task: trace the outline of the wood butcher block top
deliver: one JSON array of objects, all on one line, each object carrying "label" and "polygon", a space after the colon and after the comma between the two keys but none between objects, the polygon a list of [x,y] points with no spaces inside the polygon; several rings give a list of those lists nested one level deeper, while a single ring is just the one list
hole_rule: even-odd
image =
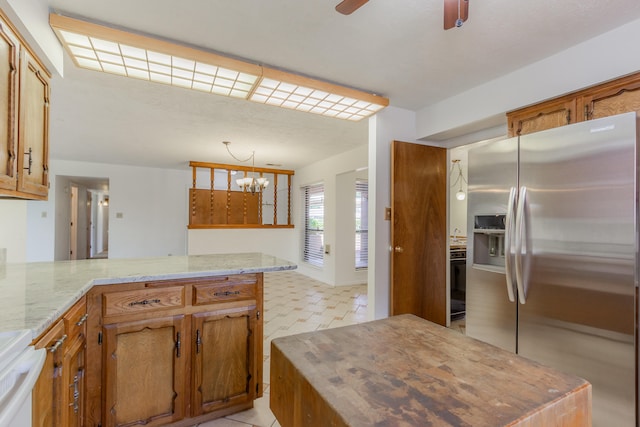
[{"label": "wood butcher block top", "polygon": [[282,427],[315,426],[520,426],[591,426],[591,385],[583,379],[562,373],[506,351],[411,315],[401,315],[386,319],[345,327],[279,338],[272,340],[270,405]]}]

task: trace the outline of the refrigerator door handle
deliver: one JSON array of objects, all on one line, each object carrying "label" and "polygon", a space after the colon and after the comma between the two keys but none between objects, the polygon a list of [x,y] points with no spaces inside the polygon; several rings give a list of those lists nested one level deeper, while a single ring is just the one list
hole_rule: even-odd
[{"label": "refrigerator door handle", "polygon": [[524,277],[523,258],[522,250],[527,238],[526,233],[526,228],[525,209],[527,194],[527,187],[521,186],[519,194],[516,216],[515,233],[515,257],[516,283],[518,291],[518,299],[521,304],[526,304],[526,292],[528,287]]},{"label": "refrigerator door handle", "polygon": [[516,187],[511,187],[510,191],[506,217],[505,242],[505,272],[507,291],[510,302],[516,302],[516,293],[514,288],[515,284],[513,279],[512,250],[511,250],[514,231],[514,215],[516,200],[516,194],[517,190]]}]

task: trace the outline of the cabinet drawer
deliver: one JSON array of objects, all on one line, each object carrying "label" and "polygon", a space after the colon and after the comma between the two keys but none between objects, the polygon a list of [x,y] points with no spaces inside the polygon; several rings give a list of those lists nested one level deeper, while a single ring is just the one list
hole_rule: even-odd
[{"label": "cabinet drawer", "polygon": [[108,316],[149,312],[174,308],[184,307],[184,286],[176,286],[174,287],[135,290],[107,293],[103,294],[103,315]]},{"label": "cabinet drawer", "polygon": [[71,308],[67,312],[63,317],[66,333],[68,336],[69,341],[72,341],[81,334],[85,334],[86,328],[86,321],[88,317],[85,298],[84,297]]},{"label": "cabinet drawer", "polygon": [[253,299],[256,299],[256,291],[257,279],[255,275],[245,275],[241,276],[235,276],[223,277],[217,280],[211,282],[193,285],[193,305],[202,305],[225,301]]}]

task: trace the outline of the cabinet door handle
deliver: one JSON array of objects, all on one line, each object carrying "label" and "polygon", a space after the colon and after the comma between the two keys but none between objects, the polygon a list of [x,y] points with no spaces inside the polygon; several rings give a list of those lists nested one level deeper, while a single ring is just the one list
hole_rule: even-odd
[{"label": "cabinet door handle", "polygon": [[198,354],[200,350],[200,346],[202,342],[201,335],[199,329],[196,332],[196,353]]},{"label": "cabinet door handle", "polygon": [[49,350],[51,353],[55,353],[59,348],[66,340],[67,339],[67,335],[65,334],[52,345],[49,349]]},{"label": "cabinet door handle", "polygon": [[176,351],[176,356],[178,359],[181,355],[181,334],[179,331],[177,334],[177,340],[175,345]]},{"label": "cabinet door handle", "polygon": [[28,175],[31,175],[32,161],[33,163],[32,154],[32,147],[30,147],[28,151],[29,152],[25,152],[24,155],[28,156],[28,167],[24,167],[22,168],[28,171]]},{"label": "cabinet door handle", "polygon": [[79,377],[79,372],[78,374],[74,376],[73,385],[72,383],[73,389],[73,402],[68,405],[73,407],[74,414],[77,414],[79,410],[79,402],[80,394],[78,385],[79,383],[80,378]]},{"label": "cabinet door handle", "polygon": [[76,326],[81,326],[85,323],[88,318],[88,313],[86,313],[78,320],[80,321],[76,322]]}]

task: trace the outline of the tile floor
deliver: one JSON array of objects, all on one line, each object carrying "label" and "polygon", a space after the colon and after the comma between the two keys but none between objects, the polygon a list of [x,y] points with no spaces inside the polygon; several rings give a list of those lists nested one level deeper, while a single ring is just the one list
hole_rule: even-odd
[{"label": "tile floor", "polygon": [[272,339],[283,336],[358,323],[366,321],[367,301],[367,285],[361,285],[342,287],[333,287],[292,271],[265,273],[264,292],[264,397],[256,400],[253,409],[231,415],[220,419],[199,424],[199,427],[279,427],[279,424],[269,409],[269,382],[270,344]]}]

